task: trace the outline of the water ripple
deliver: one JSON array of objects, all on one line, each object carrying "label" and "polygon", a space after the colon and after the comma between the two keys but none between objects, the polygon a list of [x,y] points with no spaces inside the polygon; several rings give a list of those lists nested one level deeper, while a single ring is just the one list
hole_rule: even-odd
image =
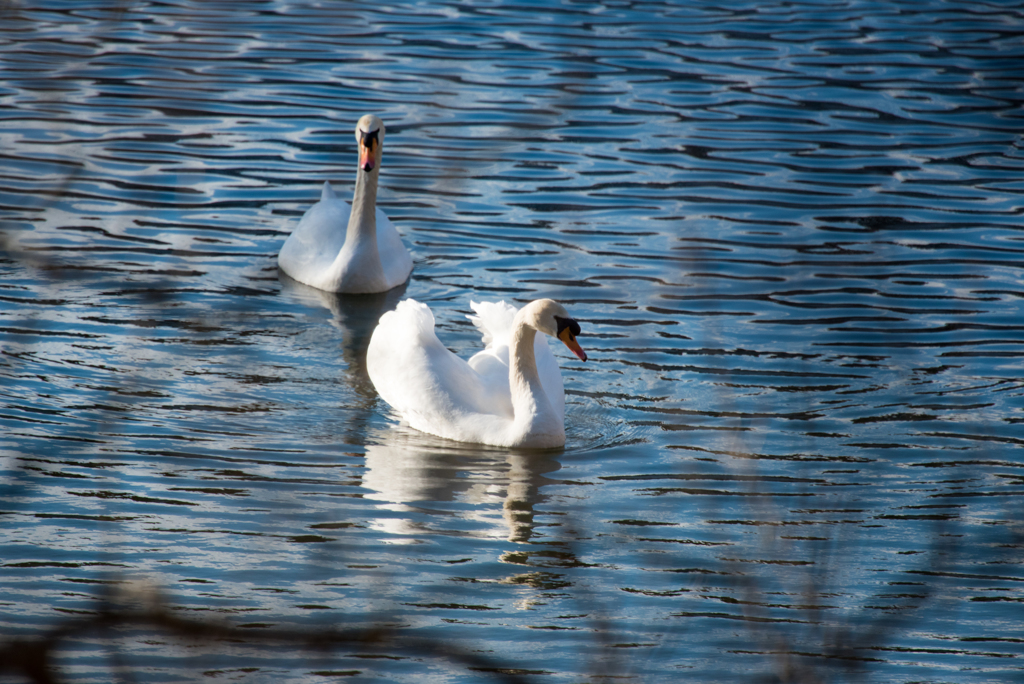
[{"label": "water ripple", "polygon": [[[40,633],[61,617],[95,614],[97,590],[151,577],[181,612],[225,615],[253,633],[285,625],[368,624],[380,615],[441,640],[507,656],[513,670],[576,681],[593,672],[593,636],[611,630],[607,675],[660,680],[682,667],[706,682],[760,676],[777,668],[820,680],[839,659],[885,679],[933,680],[953,666],[967,682],[1014,675],[1017,641],[991,634],[991,624],[1014,624],[1019,543],[1013,503],[1020,495],[1022,207],[1019,74],[1023,14],[1008,4],[751,3],[539,6],[531,2],[384,6],[365,4],[199,4],[188,1],[161,5],[53,3],[0,9],[2,185],[0,189],[0,517],[9,523],[0,588],[14,634]],[[480,345],[466,318],[471,300],[558,298],[581,321],[587,365],[559,350],[567,396],[567,448],[541,455],[455,445],[408,430],[380,402],[365,371],[365,349],[378,317],[407,295],[431,304],[443,340],[465,357]],[[369,299],[328,296],[278,276],[275,254],[324,181],[351,192],[354,120],[372,110],[389,126],[378,198],[414,254],[415,272],[404,290]],[[322,672],[412,681],[442,671],[395,646],[338,658]],[[240,643],[203,673],[250,678],[311,671],[305,657]],[[156,633],[125,644],[125,659],[143,662],[162,638],[157,678],[195,679],[194,650]],[[71,641],[63,660],[87,681],[106,681],[107,660],[91,641]],[[827,639],[834,632],[851,635],[841,653]],[[950,642],[985,641],[984,649],[948,648]]]}]

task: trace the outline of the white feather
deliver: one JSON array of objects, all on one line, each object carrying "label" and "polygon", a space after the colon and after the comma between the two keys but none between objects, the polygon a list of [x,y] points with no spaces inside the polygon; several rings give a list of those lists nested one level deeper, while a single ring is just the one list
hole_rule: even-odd
[{"label": "white feather", "polygon": [[[367,371],[380,396],[415,429],[450,439],[501,446],[548,448],[564,445],[564,390],[559,367],[543,334],[555,335],[556,316],[569,318],[563,307],[550,300],[538,300],[519,310],[503,302],[470,304],[475,314],[468,317],[480,331],[485,347],[466,361],[449,351],[435,335],[433,315],[427,306],[409,298],[382,317],[371,339],[367,354]],[[522,354],[515,364],[512,356],[516,338],[522,340],[521,348],[529,351],[528,337],[533,336],[533,352]],[[509,380],[519,372],[519,382]]]}]

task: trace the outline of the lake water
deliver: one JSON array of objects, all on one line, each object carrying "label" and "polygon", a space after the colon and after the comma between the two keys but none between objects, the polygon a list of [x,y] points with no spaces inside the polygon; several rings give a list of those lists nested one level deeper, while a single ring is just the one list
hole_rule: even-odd
[{"label": "lake water", "polygon": [[[45,639],[62,681],[718,682],[722,681],[1004,682],[1024,677],[1024,281],[1024,11],[1018,2],[885,2],[501,3],[49,2],[0,5],[0,426],[0,650],[16,639]],[[379,315],[405,296],[430,304],[443,342],[467,358],[481,343],[467,316],[470,301],[557,299],[581,322],[585,364],[558,345],[567,396],[565,450],[520,452],[451,443],[404,428],[368,382],[364,350]],[[354,126],[364,112],[387,122],[379,198],[416,260],[408,286],[382,296],[336,297],[279,277],[275,255],[326,179],[346,198],[355,178]],[[25,682],[9,659],[0,680]],[[184,623],[155,623],[147,605]]]}]

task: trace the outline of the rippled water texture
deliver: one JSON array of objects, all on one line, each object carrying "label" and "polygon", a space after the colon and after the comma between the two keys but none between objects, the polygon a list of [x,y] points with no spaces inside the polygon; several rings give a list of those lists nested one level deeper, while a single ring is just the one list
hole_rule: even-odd
[{"label": "rippled water texture", "polygon": [[[0,397],[0,615],[6,640],[96,620],[106,594],[150,586],[176,617],[237,627],[253,639],[192,639],[150,624],[68,633],[54,651],[65,682],[105,682],[128,670],[136,682],[498,681],[502,674],[543,682],[833,680],[976,682],[1019,680],[1024,664],[1022,274],[1024,11],[1012,2],[521,3],[52,2],[0,4]],[[567,391],[566,449],[536,454],[453,444],[402,427],[366,377],[364,349],[379,315],[408,295],[433,307],[442,341],[466,357],[480,344],[466,317],[470,300],[557,298],[581,322],[588,363],[557,350]],[[281,243],[328,179],[347,197],[355,176],[354,122],[371,111],[388,124],[379,199],[414,255],[414,274],[403,292],[339,298],[285,280],[275,266]],[[261,639],[261,635],[382,625],[397,638],[312,652]],[[481,659],[444,657],[431,643]]]}]

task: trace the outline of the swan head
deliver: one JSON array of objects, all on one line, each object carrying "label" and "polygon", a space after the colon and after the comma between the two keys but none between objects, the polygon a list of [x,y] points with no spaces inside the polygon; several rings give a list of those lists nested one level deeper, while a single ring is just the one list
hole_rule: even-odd
[{"label": "swan head", "polygon": [[381,119],[374,115],[368,114],[360,118],[355,129],[355,137],[359,147],[359,167],[362,171],[370,172],[380,167],[382,147],[385,134],[385,127]]},{"label": "swan head", "polygon": [[579,323],[571,317],[564,307],[550,299],[542,299],[533,301],[521,310],[524,322],[539,331],[557,338],[561,341],[582,361],[587,361],[587,355],[575,339],[582,332]]}]

